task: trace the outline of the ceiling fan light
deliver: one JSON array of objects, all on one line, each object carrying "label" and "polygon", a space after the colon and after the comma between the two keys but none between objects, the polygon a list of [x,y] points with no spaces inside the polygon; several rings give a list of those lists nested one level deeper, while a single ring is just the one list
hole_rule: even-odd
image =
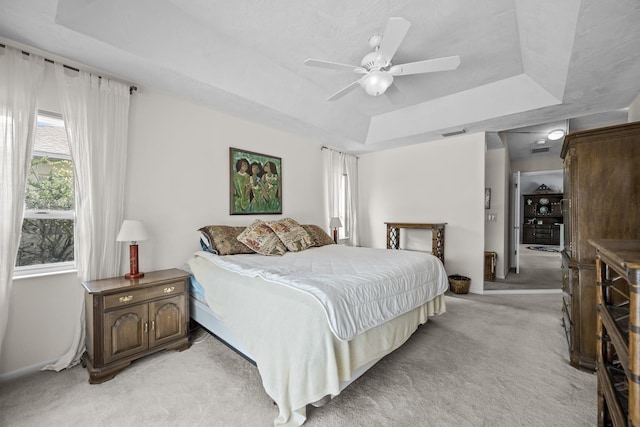
[{"label": "ceiling fan light", "polygon": [[383,94],[393,82],[393,76],[389,73],[376,70],[369,72],[367,76],[361,80],[361,85],[369,95],[376,96]]},{"label": "ceiling fan light", "polygon": [[556,129],[549,132],[549,133],[547,137],[548,139],[553,141],[558,140],[564,137],[566,135],[565,134],[564,130],[560,129]]}]

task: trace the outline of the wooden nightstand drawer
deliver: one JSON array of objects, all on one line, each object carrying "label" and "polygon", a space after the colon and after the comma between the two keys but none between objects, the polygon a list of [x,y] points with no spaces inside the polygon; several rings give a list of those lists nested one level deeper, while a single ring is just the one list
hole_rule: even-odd
[{"label": "wooden nightstand drawer", "polygon": [[123,292],[104,296],[104,306],[105,310],[122,307],[147,301],[156,298],[184,293],[185,289],[185,280],[179,281],[141,289],[130,289]]}]

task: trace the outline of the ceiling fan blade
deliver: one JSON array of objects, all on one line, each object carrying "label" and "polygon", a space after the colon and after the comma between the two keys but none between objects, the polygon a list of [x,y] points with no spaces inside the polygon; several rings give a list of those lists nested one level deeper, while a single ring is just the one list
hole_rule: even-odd
[{"label": "ceiling fan blade", "polygon": [[392,104],[397,105],[403,104],[404,103],[406,98],[403,92],[399,90],[399,89],[396,84],[392,84],[392,85],[388,87],[385,93]]},{"label": "ceiling fan blade", "polygon": [[352,65],[339,63],[335,62],[316,59],[309,58],[304,61],[305,65],[317,67],[322,68],[342,70],[346,69],[360,73],[366,73],[366,70],[364,68]]},{"label": "ceiling fan blade", "polygon": [[452,70],[456,69],[460,63],[460,56],[449,56],[451,57],[446,57],[428,60],[419,61],[405,64],[393,65],[388,72],[394,76],[410,75],[414,74],[434,72]]},{"label": "ceiling fan blade", "polygon": [[410,22],[402,18],[390,18],[382,38],[378,52],[377,58],[387,64],[389,63],[399,47],[402,41],[406,35],[411,24]]},{"label": "ceiling fan blade", "polygon": [[348,93],[352,91],[358,87],[361,79],[359,79],[335,93],[328,98],[326,99],[329,101],[333,101],[338,99],[342,97]]}]

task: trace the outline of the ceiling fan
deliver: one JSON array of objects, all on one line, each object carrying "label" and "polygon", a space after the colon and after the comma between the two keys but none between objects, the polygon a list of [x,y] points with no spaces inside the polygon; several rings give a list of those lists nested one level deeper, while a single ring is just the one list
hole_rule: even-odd
[{"label": "ceiling fan", "polygon": [[304,60],[305,65],[317,67],[342,70],[347,69],[363,76],[344,88],[330,96],[327,100],[332,101],[340,98],[360,86],[370,95],[378,96],[386,92],[392,100],[397,99],[399,93],[396,87],[392,85],[394,78],[399,76],[453,70],[460,65],[460,56],[451,56],[396,65],[392,64],[392,59],[408,31],[411,23],[403,18],[391,17],[383,35],[377,34],[370,37],[369,44],[374,50],[363,57],[360,66],[358,66],[311,58]]}]

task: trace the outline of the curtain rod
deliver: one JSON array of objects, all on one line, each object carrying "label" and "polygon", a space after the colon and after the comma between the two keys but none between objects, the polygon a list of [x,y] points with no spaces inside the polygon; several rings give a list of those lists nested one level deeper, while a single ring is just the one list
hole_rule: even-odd
[{"label": "curtain rod", "polygon": [[321,150],[328,149],[326,150],[331,150],[336,152],[339,153],[355,157],[357,160],[359,157],[359,156],[342,151],[338,150],[322,145],[321,148]]},{"label": "curtain rod", "polygon": [[[78,72],[80,71],[80,69],[63,63],[61,63],[62,66],[67,69]],[[131,94],[138,89],[137,86],[133,85],[129,85],[130,94]],[[43,57],[44,61],[53,64],[57,63],[55,61],[45,57]],[[24,55],[31,56],[30,52],[28,52],[18,48],[15,48],[20,50]],[[0,43],[0,47],[2,48],[6,48],[6,44]],[[102,76],[98,75],[98,78],[102,79]]]}]

